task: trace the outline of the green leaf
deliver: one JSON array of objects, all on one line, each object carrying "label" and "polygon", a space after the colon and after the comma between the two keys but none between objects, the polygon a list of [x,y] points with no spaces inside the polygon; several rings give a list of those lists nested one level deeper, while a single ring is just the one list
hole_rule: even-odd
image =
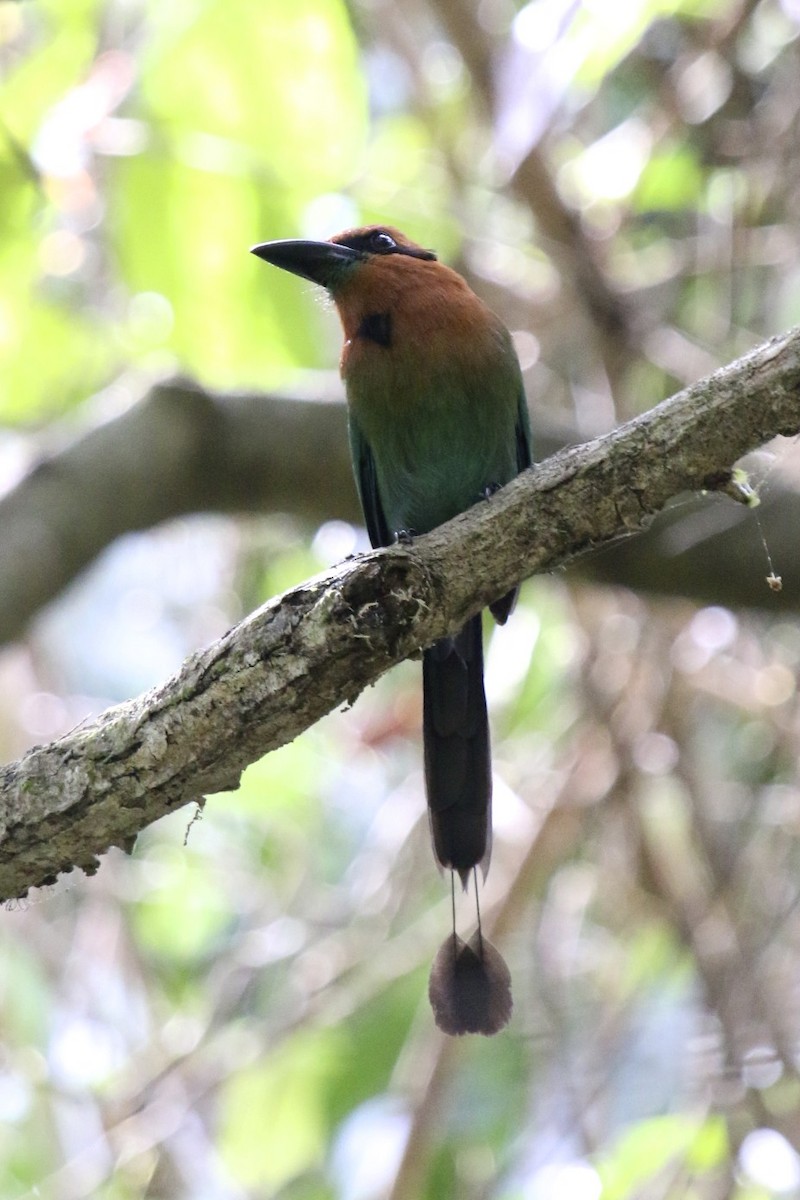
[{"label": "green leaf", "polygon": [[193,23],[172,17],[154,26],[155,36],[143,65],[138,104],[152,131],[151,145],[139,156],[116,162],[110,183],[109,223],[122,276],[132,292],[154,292],[166,298],[175,314],[169,345],[183,367],[218,387],[255,381],[272,385],[295,363],[332,365],[329,351],[318,351],[319,323],[309,287],[267,269],[246,253],[253,242],[296,233],[305,207],[322,190],[343,187],[357,171],[366,135],[366,106],[353,35],[340,0],[311,0],[301,6],[286,5],[277,0],[217,0],[205,4]]},{"label": "green leaf", "polygon": [[212,876],[203,857],[193,855],[182,845],[165,843],[150,849],[148,856],[148,872],[153,884],[145,898],[132,907],[132,920],[139,940],[151,953],[167,960],[183,963],[196,959],[209,951],[231,919],[230,902]]},{"label": "green leaf", "polygon": [[726,1121],[720,1114],[708,1118],[698,1130],[687,1155],[687,1165],[695,1171],[700,1172],[710,1171],[722,1164],[730,1153],[730,1146]]},{"label": "green leaf", "polygon": [[696,1170],[711,1169],[723,1160],[727,1152],[727,1141],[724,1123],[720,1118],[710,1118],[701,1124],[687,1115],[676,1114],[650,1118],[637,1123],[624,1133],[608,1157],[597,1165],[603,1185],[602,1200],[624,1200],[637,1194],[639,1189],[676,1159],[682,1159]]},{"label": "green leaf", "polygon": [[329,1133],[324,1098],[330,1077],[336,1074],[349,1051],[347,1039],[333,1028],[314,1032],[301,1031],[271,1053],[269,1058],[234,1075],[225,1088],[220,1100],[221,1116],[220,1150],[227,1167],[238,1182],[249,1188],[267,1189],[272,1195],[293,1177],[322,1164]]},{"label": "green leaf", "polygon": [[708,17],[721,8],[726,0],[630,0],[625,4],[585,3],[580,6],[568,38],[575,43],[576,52],[582,64],[577,74],[578,81],[588,85],[596,85],[619,64],[624,57],[635,47],[648,27],[657,20],[675,16],[694,18]]},{"label": "green leaf", "polygon": [[39,239],[31,232],[0,248],[0,375],[3,385],[0,395],[0,421],[32,421],[46,415],[57,414],[103,380],[114,357],[114,350],[107,336],[100,336],[98,323],[70,307],[69,286],[65,287],[63,303],[59,291],[59,281],[41,279],[38,261]]},{"label": "green leaf", "polygon": [[704,184],[703,172],[695,155],[688,145],[662,148],[650,158],[641,174],[634,196],[635,205],[641,212],[672,211],[693,207],[696,203]]},{"label": "green leaf", "polygon": [[0,111],[4,123],[15,138],[25,145],[32,140],[48,110],[82,79],[97,53],[96,11],[100,0],[51,0],[47,3],[40,0],[38,4],[20,5],[25,21],[25,36],[29,42],[28,51],[4,80],[0,97]]},{"label": "green leaf", "polygon": [[281,0],[218,0],[205,5],[197,18],[177,34],[171,21],[160,21],[142,72],[142,96],[160,130],[179,135],[194,129],[249,150],[267,173],[263,186],[279,186],[313,195],[346,182],[357,168],[366,133],[365,90],[358,67],[357,49],[344,5],[337,0],[304,0],[303,5],[287,5]]},{"label": "green leaf", "polygon": [[119,162],[112,193],[116,259],[122,275],[131,293],[150,292],[166,297],[175,318],[168,345],[177,354],[183,367],[220,386],[256,371],[260,358],[258,345],[269,345],[272,366],[293,361],[290,354],[281,352],[280,331],[273,305],[259,303],[257,263],[246,254],[257,227],[258,199],[248,182],[234,176],[216,173],[148,155]]}]

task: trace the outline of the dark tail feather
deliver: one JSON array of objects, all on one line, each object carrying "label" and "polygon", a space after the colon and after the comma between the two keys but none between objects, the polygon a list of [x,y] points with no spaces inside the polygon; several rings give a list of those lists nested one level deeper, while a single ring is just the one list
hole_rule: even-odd
[{"label": "dark tail feather", "polygon": [[513,1006],[510,972],[500,953],[477,931],[466,945],[455,932],[447,938],[434,961],[429,980],[429,997],[437,1026],[444,1032],[452,1036],[474,1033],[490,1036],[495,1034],[509,1022]]},{"label": "dark tail feather", "polygon": [[516,587],[499,600],[490,605],[490,610],[497,623],[501,625],[505,624],[515,605],[519,594],[519,587]]},{"label": "dark tail feather", "polygon": [[441,640],[423,654],[423,727],[427,799],[434,850],[441,866],[457,870],[465,887],[471,868],[480,864],[485,875],[488,868],[491,850],[491,767],[489,731],[483,681],[482,619],[478,614],[468,622],[455,638]]}]

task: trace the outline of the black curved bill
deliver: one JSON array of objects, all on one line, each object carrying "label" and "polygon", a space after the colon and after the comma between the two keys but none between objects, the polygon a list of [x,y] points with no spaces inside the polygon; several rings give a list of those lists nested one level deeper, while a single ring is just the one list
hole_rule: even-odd
[{"label": "black curved bill", "polygon": [[269,263],[322,286],[327,287],[336,281],[350,267],[363,260],[364,254],[349,247],[330,242],[305,240],[280,240],[252,246],[250,252]]}]

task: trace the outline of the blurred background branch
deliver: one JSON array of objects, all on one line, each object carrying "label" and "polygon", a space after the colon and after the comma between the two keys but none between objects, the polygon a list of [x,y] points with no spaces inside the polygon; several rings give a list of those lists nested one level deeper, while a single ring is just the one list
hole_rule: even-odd
[{"label": "blurred background branch", "polygon": [[[0,581],[0,640],[14,640],[42,606],[54,598],[116,538],[192,512],[251,514],[280,512],[313,526],[327,520],[356,521],[358,513],[348,449],[344,403],[333,385],[328,400],[258,394],[215,395],[187,381],[175,380],[155,386],[124,412],[81,434],[50,430],[50,442],[68,439],[64,447],[40,458],[0,502],[0,559],[7,564]],[[586,578],[711,603],[781,610],[798,608],[800,591],[771,592],[765,581],[769,569],[764,541],[775,563],[792,561],[800,519],[800,493],[789,481],[770,484],[757,513],[718,502],[714,496],[684,497],[657,520],[644,536],[581,560],[573,569]],[[534,418],[537,460],[577,440],[576,432]],[[324,493],[317,488],[321,471],[325,479]],[[752,463],[758,480],[759,458]]]},{"label": "blurred background branch", "polygon": [[[434,1039],[424,990],[428,963],[449,921],[449,893],[431,868],[421,795],[418,665],[399,666],[360,699],[245,771],[240,789],[152,825],[130,856],[110,853],[93,879],[65,883],[0,922],[0,1194],[12,1195],[147,1197],[519,1200],[769,1200],[800,1195],[800,788],[797,443],[778,441],[745,463],[762,505],[752,511],[720,497],[680,500],[645,534],[527,586],[511,623],[486,641],[494,739],[496,840],[485,900],[515,977],[515,1017],[503,1040],[446,1045]],[[0,7],[0,745],[6,760],[151,687],[265,601],[366,545],[355,516],[338,389],[330,382],[340,346],[336,319],[308,289],[260,270],[246,247],[267,237],[322,236],[362,221],[394,223],[460,269],[514,332],[537,436],[537,454],[604,432],[800,320],[800,21],[796,0],[302,0],[184,0],[9,0]]]}]

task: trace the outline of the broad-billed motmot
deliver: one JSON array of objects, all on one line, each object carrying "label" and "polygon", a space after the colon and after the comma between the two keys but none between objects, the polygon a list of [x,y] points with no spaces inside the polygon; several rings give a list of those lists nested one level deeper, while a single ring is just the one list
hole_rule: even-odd
[{"label": "broad-billed motmot", "polygon": [[[429,531],[487,497],[531,464],[529,421],[519,364],[508,329],[455,272],[393,228],[374,226],[343,232],[326,241],[291,240],[264,243],[252,249],[259,258],[327,288],[335,303],[345,332],[341,368],[348,402],[350,442],[357,486],[371,543],[376,547]],[[486,875],[491,851],[491,758],[484,685],[481,617],[478,613],[455,636],[438,641],[423,654],[423,728],[426,790],[434,852],[441,865],[458,873],[465,886],[478,865]],[[454,933],[442,947],[432,970],[429,992],[437,1022],[448,1033],[494,1033],[505,1025],[511,1013],[510,977],[502,958],[481,934],[481,926],[466,946]],[[516,589],[490,607],[497,621],[504,624],[516,600]]]}]

